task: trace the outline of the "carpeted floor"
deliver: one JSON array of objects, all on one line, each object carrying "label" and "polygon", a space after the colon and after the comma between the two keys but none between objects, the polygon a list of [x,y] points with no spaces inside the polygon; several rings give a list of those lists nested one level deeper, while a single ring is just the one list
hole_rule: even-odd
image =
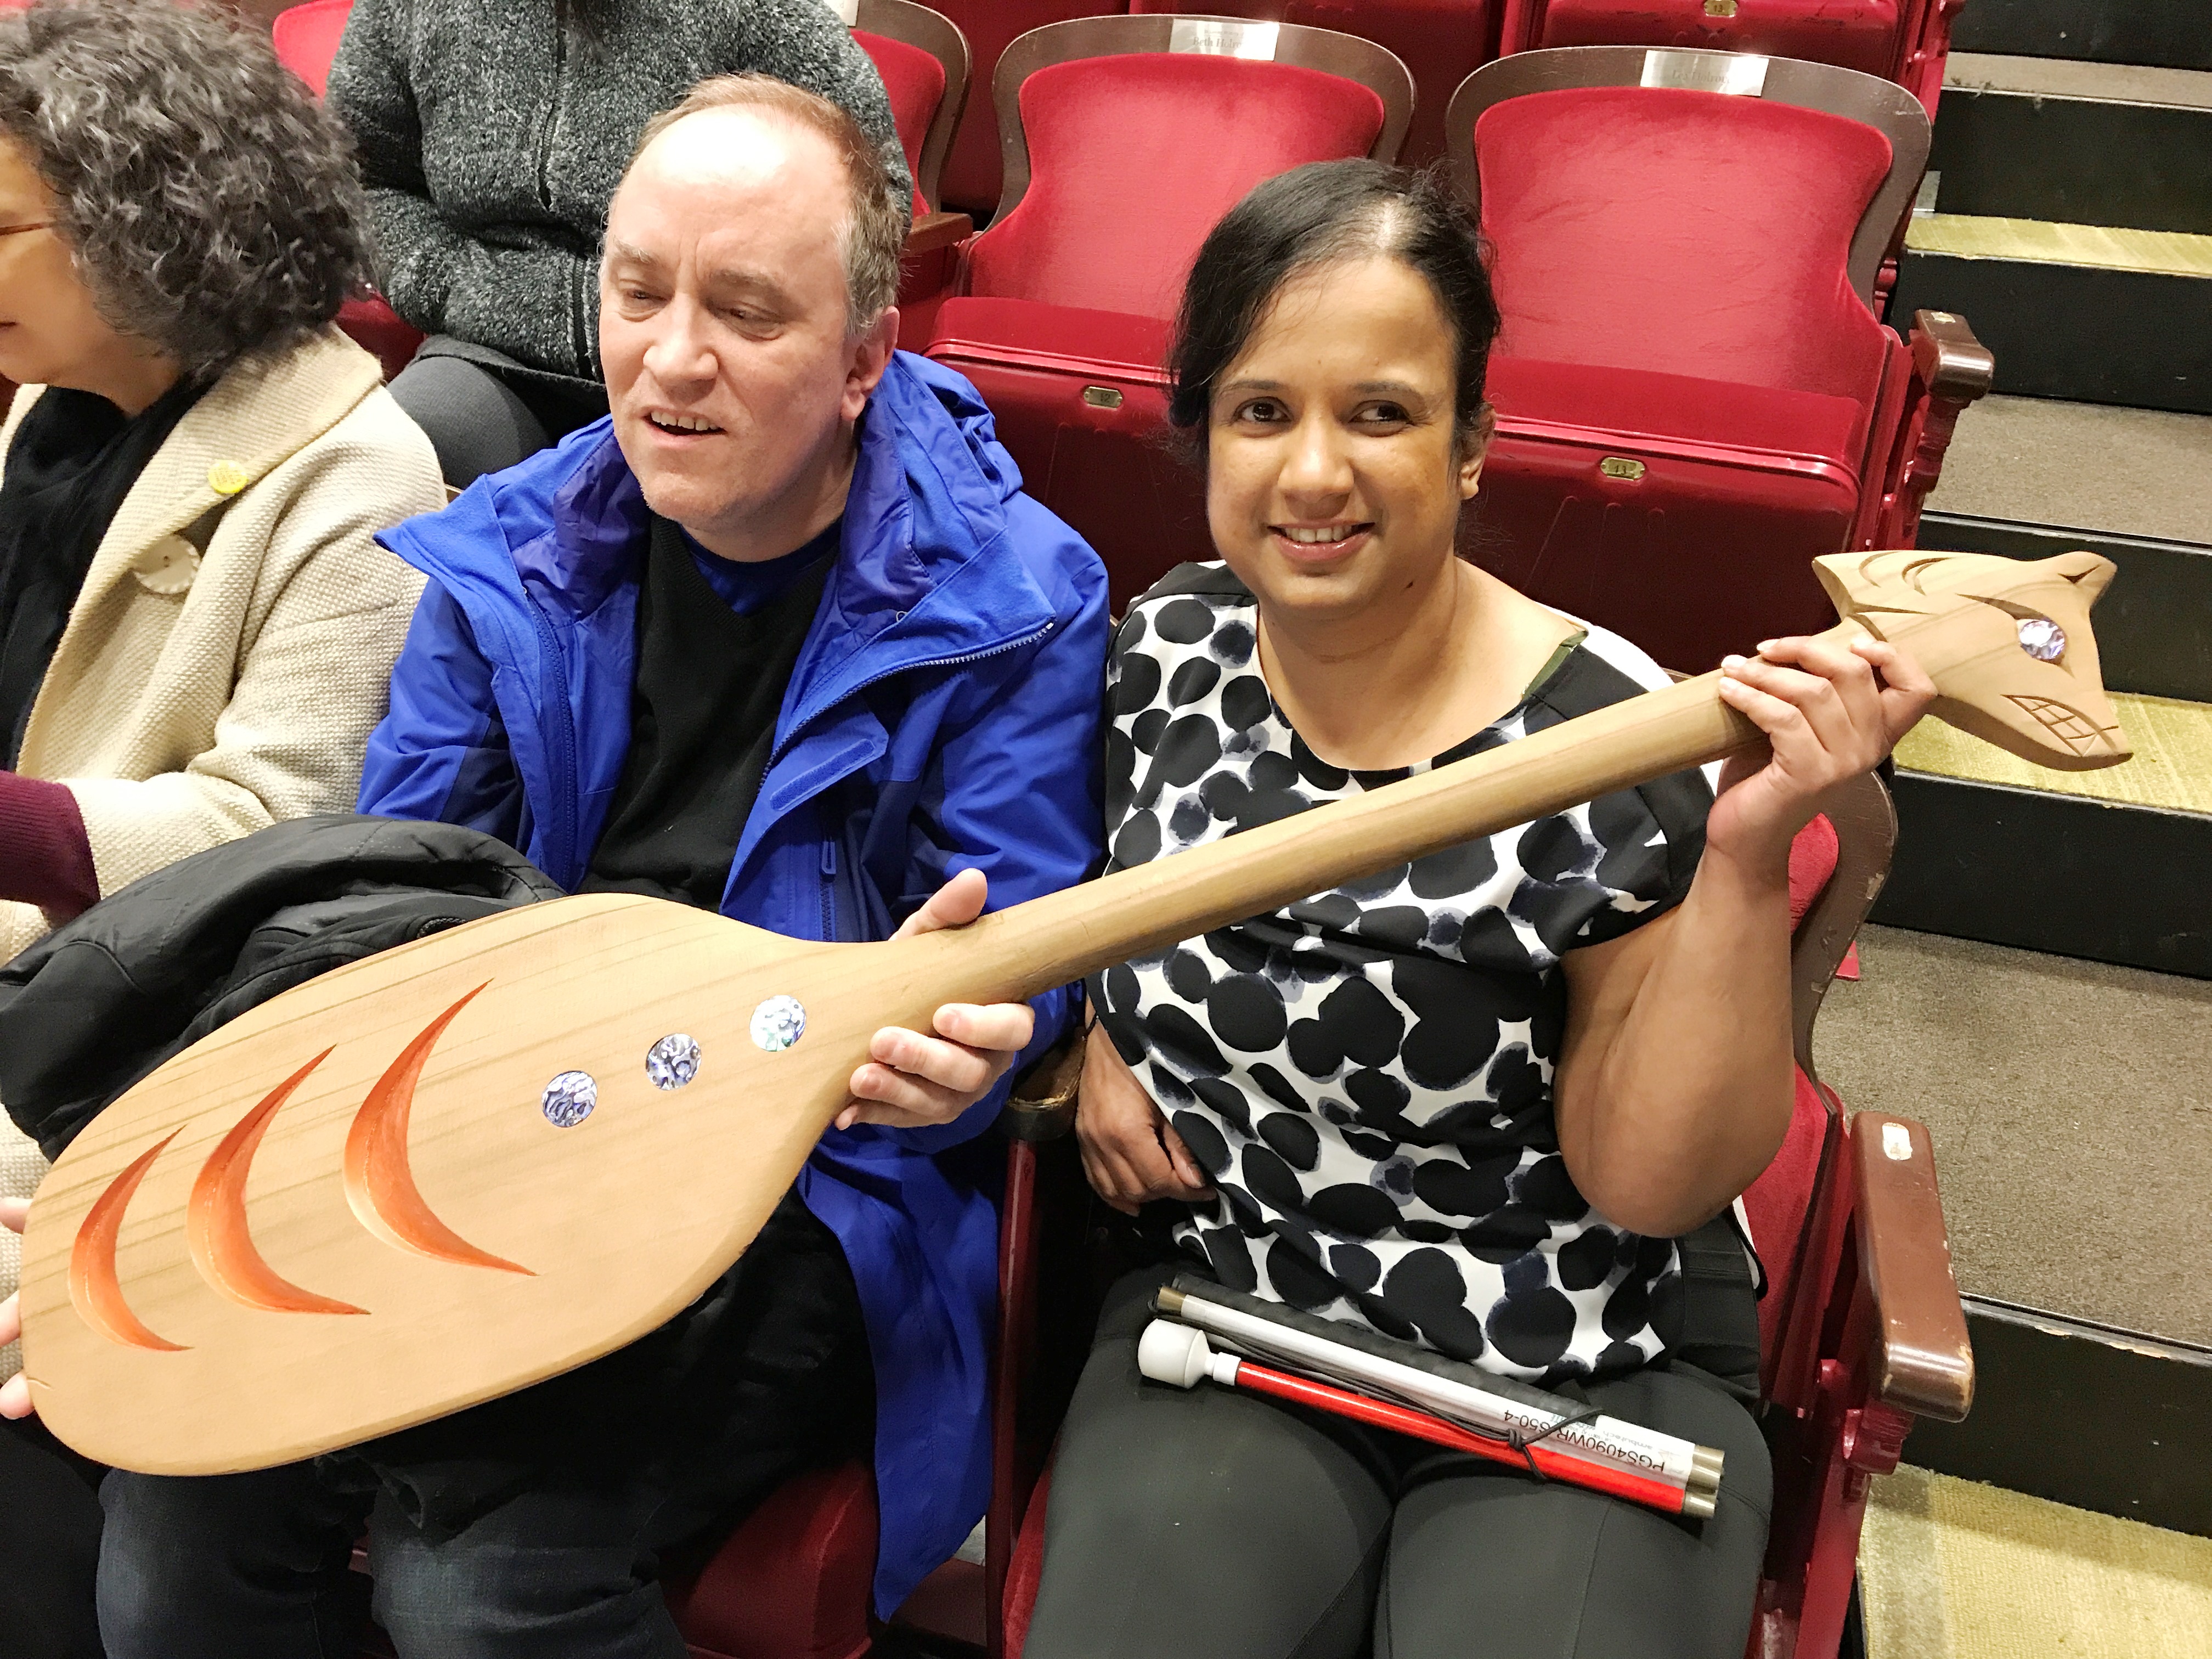
[{"label": "carpeted floor", "polygon": [[2204,1266],[2212,1252],[2212,983],[1901,930],[1867,927],[1859,939],[1864,977],[1832,988],[1815,1032],[1815,1064],[1852,1109],[1875,1108],[1925,1121],[1932,1133],[1956,1273],[1965,1291],[2182,1340],[2212,1344],[2212,1298],[2205,1293]]},{"label": "carpeted floor", "polygon": [[2017,397],[1990,396],[1961,416],[1937,487],[1926,503],[1934,511],[2188,542],[2212,542],[2212,416]]},{"label": "carpeted floor", "polygon": [[2100,799],[2212,814],[2212,704],[2116,692],[2111,698],[2134,756],[2117,767],[2069,773],[2044,769],[1936,720],[1924,720],[1908,734],[1896,750],[1899,765],[1921,772],[2093,797]]},{"label": "carpeted floor", "polygon": [[2212,1541],[1906,1467],[1874,1484],[1858,1561],[1868,1659],[2199,1659],[2212,1652]]}]

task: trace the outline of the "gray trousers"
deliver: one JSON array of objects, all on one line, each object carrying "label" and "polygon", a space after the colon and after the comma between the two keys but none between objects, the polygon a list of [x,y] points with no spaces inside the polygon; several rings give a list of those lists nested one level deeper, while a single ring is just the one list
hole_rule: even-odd
[{"label": "gray trousers", "polygon": [[[1686,1366],[1593,1385],[1588,1396],[1609,1412],[1726,1452],[1717,1517],[1700,1524],[1265,1398],[1203,1383],[1188,1392],[1142,1380],[1134,1355],[1152,1290],[1170,1270],[1130,1274],[1114,1288],[1060,1437],[1048,1503],[1044,1570],[1024,1659],[1738,1659],[1745,1649],[1768,1526],[1771,1476],[1767,1450],[1749,1412],[1716,1380]],[[1756,1346],[1755,1314],[1747,1277],[1720,1312]]]},{"label": "gray trousers", "polygon": [[605,389],[595,382],[538,370],[472,343],[440,336],[427,340],[415,358],[391,383],[387,390],[432,441],[446,483],[456,489],[465,489],[479,477],[504,471],[608,412]]}]

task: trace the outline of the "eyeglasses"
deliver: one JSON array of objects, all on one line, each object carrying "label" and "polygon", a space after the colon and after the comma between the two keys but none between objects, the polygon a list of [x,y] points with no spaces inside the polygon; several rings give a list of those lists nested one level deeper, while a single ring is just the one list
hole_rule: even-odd
[{"label": "eyeglasses", "polygon": [[51,222],[35,222],[8,226],[0,227],[0,238],[51,228]]}]

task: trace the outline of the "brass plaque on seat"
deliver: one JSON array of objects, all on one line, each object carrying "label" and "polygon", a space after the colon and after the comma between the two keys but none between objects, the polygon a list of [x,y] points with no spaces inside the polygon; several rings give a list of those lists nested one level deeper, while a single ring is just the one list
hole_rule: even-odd
[{"label": "brass plaque on seat", "polygon": [[1703,10],[1706,16],[1715,18],[1733,18],[1738,14],[1738,0],[1704,0]]},{"label": "brass plaque on seat", "polygon": [[1632,482],[1641,480],[1646,473],[1645,463],[1632,458],[1612,456],[1601,459],[1598,469],[1604,477]]},{"label": "brass plaque on seat", "polygon": [[1114,410],[1121,407],[1124,400],[1123,394],[1120,390],[1108,386],[1091,386],[1082,388],[1081,399],[1089,406]]}]

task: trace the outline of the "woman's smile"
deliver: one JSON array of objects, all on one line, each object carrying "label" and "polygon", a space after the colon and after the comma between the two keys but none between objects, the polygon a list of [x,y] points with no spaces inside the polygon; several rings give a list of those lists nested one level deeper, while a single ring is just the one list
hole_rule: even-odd
[{"label": "woman's smile", "polygon": [[1317,525],[1277,523],[1267,527],[1277,552],[1296,565],[1310,568],[1341,563],[1370,543],[1375,528],[1374,521],[1342,521]]}]

